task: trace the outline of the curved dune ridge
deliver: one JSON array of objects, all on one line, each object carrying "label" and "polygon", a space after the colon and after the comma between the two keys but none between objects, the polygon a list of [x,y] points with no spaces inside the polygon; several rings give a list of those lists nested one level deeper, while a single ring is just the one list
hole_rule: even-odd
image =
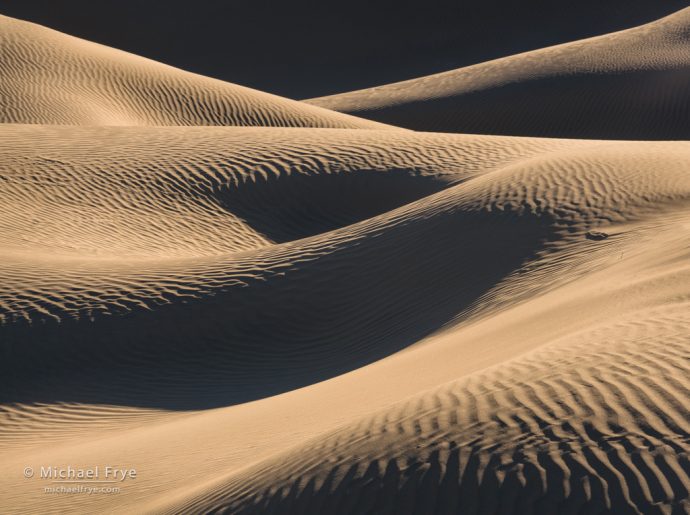
[{"label": "curved dune ridge", "polygon": [[628,30],[533,51],[446,72],[392,84],[309,100],[311,104],[415,130],[550,137],[659,140],[670,139],[687,139],[690,135],[687,97],[690,91],[690,9],[685,9],[660,20]]},{"label": "curved dune ridge", "polygon": [[[5,188],[0,204],[11,217],[4,220],[1,304],[5,351],[14,357],[5,376],[31,382],[47,368],[59,384],[43,378],[52,401],[61,387],[72,400],[106,394],[110,402],[138,387],[124,385],[108,394],[83,388],[83,375],[93,373],[101,384],[104,373],[121,382],[123,373],[137,385],[143,380],[153,406],[193,403],[199,392],[192,379],[162,389],[154,376],[190,376],[207,388],[219,379],[234,401],[263,396],[345,371],[402,347],[443,324],[485,289],[481,281],[453,300],[445,298],[471,276],[462,274],[444,286],[441,271],[451,266],[451,259],[463,259],[462,248],[440,252],[465,230],[468,236],[495,229],[514,241],[523,234],[528,238],[505,256],[499,276],[519,266],[553,230],[550,221],[529,216],[518,233],[511,214],[495,217],[483,210],[502,212],[506,207],[461,202],[467,181],[515,161],[573,145],[567,142],[415,134],[395,131],[290,131],[282,129],[94,129],[25,127],[6,129],[7,162],[3,165]],[[409,277],[404,280],[388,265],[399,252],[409,253]],[[479,261],[499,249],[491,243],[464,258]],[[221,388],[217,402],[209,393],[205,402],[222,404],[229,394]],[[429,302],[439,307],[411,313],[413,305]],[[77,367],[82,370],[75,385],[66,375]],[[290,301],[301,290],[312,292],[300,303]],[[193,312],[195,321],[178,322],[184,314]],[[466,215],[451,215],[460,208]],[[267,361],[265,353],[278,353]]]},{"label": "curved dune ridge", "polygon": [[550,149],[568,147],[570,143],[417,134],[401,131],[351,131],[214,128],[161,128],[151,129],[39,127],[14,125],[4,128],[0,151],[4,182],[2,218],[7,240],[4,251],[107,259],[220,256],[319,234],[363,220],[464,181],[488,169]]},{"label": "curved dune ridge", "polygon": [[162,13],[156,3],[95,3],[90,0],[71,0],[58,5],[48,0],[34,0],[30,2],[4,2],[3,13],[16,18],[28,20],[80,37],[149,57],[188,70],[292,98],[314,97],[417,77],[559,43],[606,33],[651,21],[687,6],[687,0],[581,0],[577,3],[528,0],[518,5],[512,0],[459,3],[455,0],[431,0],[422,8],[415,2],[351,0],[326,4],[313,0],[293,0],[288,3],[261,1],[220,2],[213,0],[202,0],[192,8],[184,0],[168,0]]},{"label": "curved dune ridge", "polygon": [[[123,509],[143,503],[152,511],[202,511],[226,505],[230,513],[275,510],[318,513],[332,505],[348,513],[396,511],[413,489],[419,508],[475,505],[479,511],[493,512],[492,493],[505,490],[542,513],[550,506],[625,506],[635,508],[683,506],[687,448],[681,414],[654,412],[653,428],[647,399],[625,396],[615,401],[599,388],[653,390],[679,411],[683,405],[684,371],[682,302],[686,300],[690,145],[683,143],[641,143],[551,140],[378,131],[215,128],[102,128],[6,126],[4,132],[2,211],[15,213],[3,223],[3,360],[2,446],[8,451],[6,482],[11,499],[30,499],[35,510],[57,502],[60,509]],[[148,473],[123,496],[79,500],[31,495],[37,484],[16,479],[19,463],[106,461],[132,461]],[[575,379],[599,375],[586,366],[603,366],[594,346],[590,362],[575,343],[564,363],[547,359],[569,334],[611,323],[613,328],[597,334],[615,335],[627,382],[621,387],[601,379],[591,394]],[[647,383],[660,363],[647,364],[638,345],[669,345],[668,333],[679,339],[671,391]],[[667,460],[652,471],[618,467],[589,454],[631,449],[652,438],[639,452],[642,462]],[[573,397],[565,399],[531,371],[541,370]],[[517,393],[486,394],[476,401],[478,383],[491,391],[513,388]],[[381,382],[383,391],[362,400],[362,388]],[[640,494],[626,494],[633,479],[650,486]],[[162,473],[183,463],[193,478]],[[642,310],[653,310],[654,322],[634,321]],[[248,434],[228,439],[228,427],[244,427]],[[427,388],[441,388],[416,400],[403,399]],[[478,467],[475,487],[461,471]],[[518,355],[543,348],[524,366]],[[305,431],[303,412],[320,419]],[[599,304],[594,313],[567,303]],[[284,413],[285,427],[275,428],[275,412]],[[586,237],[595,230],[610,235],[602,241]],[[157,231],[139,230],[147,216]],[[46,442],[58,442],[57,451],[44,452]],[[192,445],[205,431],[208,445]],[[381,414],[350,425],[371,411]],[[385,406],[403,401],[402,412]],[[579,376],[568,359],[585,368]],[[539,323],[539,309],[552,309]],[[641,323],[645,338],[634,336]],[[517,365],[501,364],[514,355]],[[607,443],[620,433],[621,444]]]},{"label": "curved dune ridge", "polygon": [[[423,122],[522,123],[519,133],[557,133],[556,113],[580,136],[646,135],[647,141],[568,139],[420,132],[401,130],[194,75],[23,22],[1,18],[3,120],[0,129],[0,495],[2,513],[295,513],[299,514],[690,513],[690,141],[650,141],[682,133],[685,23],[690,11],[683,12],[641,28],[450,72],[448,78],[467,73],[476,90],[524,87],[534,96],[519,97],[513,118],[492,116],[493,99],[472,101],[477,118],[454,111],[458,81],[425,79],[429,95],[406,103],[410,90],[386,96]],[[54,493],[75,484],[44,476],[43,469],[68,467],[105,470],[107,466],[136,470],[136,478],[95,485],[108,492]],[[559,109],[539,89],[555,75],[562,81],[607,82],[601,92],[553,90]],[[541,102],[532,119],[519,111]],[[632,68],[644,74],[644,80],[630,81]],[[660,89],[659,76],[673,77]]]},{"label": "curved dune ridge", "polygon": [[66,35],[38,25],[0,15],[0,96],[2,100],[0,122],[7,123],[82,125],[141,125],[145,126],[192,125],[280,126],[287,127],[384,128],[383,124],[355,118],[240,86],[193,74],[124,52]]},{"label": "curved dune ridge", "polygon": [[267,513],[601,513],[658,513],[688,511],[690,403],[687,386],[688,335],[690,320],[687,302],[670,309],[646,311],[564,338],[521,358],[424,393],[213,484],[202,493],[166,509],[176,512]]}]

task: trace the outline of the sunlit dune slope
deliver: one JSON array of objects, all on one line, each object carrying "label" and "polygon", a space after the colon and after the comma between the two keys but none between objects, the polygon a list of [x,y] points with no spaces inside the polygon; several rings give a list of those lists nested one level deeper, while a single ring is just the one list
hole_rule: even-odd
[{"label": "sunlit dune slope", "polygon": [[[3,183],[1,248],[2,364],[2,483],[8,506],[67,512],[97,511],[299,513],[499,512],[681,512],[688,508],[688,246],[690,242],[690,145],[683,142],[610,142],[447,135],[389,131],[246,128],[104,128],[5,126],[0,157]],[[118,496],[49,496],[20,474],[23,467],[44,464],[124,463],[141,471],[138,480]]]},{"label": "sunlit dune slope", "polygon": [[610,32],[652,21],[687,6],[687,0],[580,0],[576,2],[554,2],[546,0],[498,0],[463,2],[455,0],[427,0],[422,7],[418,2],[351,0],[345,2],[245,0],[226,1],[198,0],[192,5],[186,0],[166,0],[164,9],[156,2],[72,0],[57,3],[53,0],[5,1],[0,8],[6,15],[35,22],[69,34],[141,55],[194,72],[293,98],[315,97],[413,78],[555,44]]},{"label": "sunlit dune slope", "polygon": [[[212,481],[173,503],[161,496],[161,511],[181,513],[441,513],[682,513],[688,510],[690,399],[688,392],[689,306],[687,302],[661,308],[639,311],[578,332],[519,358],[413,397],[255,465]],[[675,279],[689,280],[688,267]]]},{"label": "sunlit dune slope", "polygon": [[[466,246],[452,243],[496,230],[518,245],[503,255],[486,284],[515,269],[540,246],[550,229],[541,222],[510,226],[513,215],[494,217],[481,206],[467,207],[467,214],[452,215],[467,180],[549,150],[572,147],[568,142],[417,134],[401,131],[344,131],[301,129],[89,128],[17,126],[4,129],[2,216],[2,315],[5,351],[12,356],[5,378],[32,383],[45,369],[56,375],[57,386],[43,375],[44,395],[54,396],[61,387],[77,388],[66,396],[90,394],[81,386],[85,374],[111,374],[116,382],[132,380],[129,390],[103,388],[109,398],[137,393],[139,380],[147,383],[154,403],[199,402],[196,392],[185,392],[196,379],[182,380],[172,390],[156,386],[156,375],[192,377],[229,391],[233,401],[261,396],[351,369],[406,346],[446,322],[487,287],[481,279],[459,296],[453,292],[475,272],[457,274],[449,281],[444,272],[457,259],[481,260],[499,251],[500,237],[465,257]],[[70,378],[75,367],[82,369],[77,384]],[[225,403],[209,393],[204,402]],[[432,302],[415,314],[414,305]],[[263,352],[279,353],[267,362]],[[406,253],[405,263],[392,265]]]},{"label": "sunlit dune slope", "polygon": [[[0,154],[0,510],[4,513],[460,514],[690,513],[690,147],[687,109],[690,9],[641,27],[406,82],[300,103],[192,74],[24,22],[0,17]],[[56,494],[45,488],[65,484],[41,476],[44,467],[116,466],[136,470],[136,479],[116,483],[120,493]],[[360,119],[338,111],[361,114],[393,125]],[[463,134],[402,130],[397,127],[467,133]]]},{"label": "sunlit dune slope", "polygon": [[690,91],[690,9],[685,9],[655,22],[624,31],[538,50],[407,81],[310,100],[311,104],[417,130],[472,133],[581,138],[658,140],[690,138],[688,98]]},{"label": "sunlit dune slope", "polygon": [[381,124],[344,115],[240,86],[190,73],[124,52],[66,35],[41,26],[0,15],[0,122],[44,124],[97,125],[205,125],[365,128],[384,128]]}]

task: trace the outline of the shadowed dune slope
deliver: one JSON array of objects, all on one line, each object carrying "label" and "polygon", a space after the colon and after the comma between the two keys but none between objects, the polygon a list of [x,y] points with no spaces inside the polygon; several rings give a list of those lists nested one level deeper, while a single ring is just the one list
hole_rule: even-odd
[{"label": "shadowed dune slope", "polygon": [[[690,141],[650,141],[687,136],[690,8],[642,27],[398,84],[312,101],[324,106],[414,128],[522,135],[477,135],[409,131],[205,78],[24,22],[0,17],[0,200],[0,495],[3,513],[480,514],[690,513]],[[136,469],[137,479],[119,482],[120,494],[56,495],[43,467],[116,467]],[[575,136],[579,139],[538,138],[528,134]]]},{"label": "shadowed dune slope", "polygon": [[[404,133],[396,131],[355,131],[259,129],[92,129],[19,126],[4,128],[2,214],[2,342],[6,400],[43,399],[135,403],[189,408],[199,403],[224,404],[280,392],[359,367],[408,346],[472,310],[477,302],[532,260],[575,259],[578,249],[592,246],[583,234],[596,227],[645,220],[688,201],[688,145],[579,142]],[[27,394],[25,385],[40,383],[45,391]]]},{"label": "shadowed dune slope", "polygon": [[270,126],[356,128],[385,128],[380,124],[329,111],[265,93],[186,72],[124,52],[76,38],[31,23],[0,16],[0,95],[1,101],[0,122],[11,123],[90,125],[205,125]]},{"label": "shadowed dune slope", "polygon": [[293,0],[289,3],[272,0],[196,0],[192,9],[188,0],[167,0],[162,10],[158,3],[130,0],[26,0],[4,2],[1,8],[4,14],[44,25],[69,34],[124,50],[191,71],[292,98],[316,97],[418,77],[534,49],[623,29],[654,20],[687,6],[686,0],[588,0],[555,2],[551,0],[485,0],[481,1],[427,0],[422,4],[417,0],[352,0],[326,3],[319,0]]},{"label": "shadowed dune slope", "polygon": [[[404,347],[448,321],[489,286],[539,248],[552,230],[548,221],[487,214],[481,206],[468,207],[465,215],[452,215],[455,197],[436,197],[490,171],[553,150],[581,145],[567,142],[419,134],[403,131],[345,131],[304,129],[234,128],[90,128],[6,126],[4,130],[2,218],[2,339],[7,382],[26,384],[43,374],[44,395],[54,396],[64,386],[63,398],[105,395],[108,402],[146,402],[185,406],[185,402],[227,403],[282,391],[351,369]],[[497,270],[454,293],[474,272],[463,271],[449,281],[443,272],[457,260],[480,260],[500,251],[500,237],[469,252],[452,241],[481,236],[484,230],[500,232],[517,245],[497,260]],[[20,386],[2,389],[8,400],[27,399]],[[121,388],[98,387],[108,372]],[[177,384],[162,388],[154,383],[178,376]],[[82,386],[92,374],[98,393]],[[207,386],[212,388],[202,399],[196,393]],[[81,369],[77,383],[70,371]],[[401,253],[409,256],[394,266]],[[214,383],[221,393],[212,396]]]},{"label": "shadowed dune slope", "polygon": [[624,31],[516,55],[472,66],[398,83],[309,100],[312,104],[416,130],[554,137],[651,140],[686,139],[690,137],[688,98],[690,91],[690,9],[686,9],[652,23]]},{"label": "shadowed dune slope", "polygon": [[[2,128],[2,181],[0,238],[1,378],[0,482],[8,505],[36,511],[84,512],[371,513],[592,513],[681,513],[688,510],[688,371],[690,201],[690,144],[682,142],[612,142],[427,134],[399,131],[251,128],[106,128],[7,126]],[[23,478],[23,467],[45,465],[115,463],[137,468],[140,476],[119,495],[44,495],[40,482]],[[141,229],[147,216],[156,231]]]},{"label": "shadowed dune slope", "polygon": [[360,131],[264,128],[162,128],[60,127],[25,125],[4,125],[0,134],[0,155],[4,187],[2,193],[3,250],[39,258],[43,255],[79,259],[169,259],[188,257],[221,256],[316,235],[362,221],[507,164],[551,150],[584,145],[565,141],[414,133],[406,131]]},{"label": "shadowed dune slope", "polygon": [[163,513],[336,513],[369,514],[428,513],[440,514],[473,513],[683,513],[689,511],[688,488],[690,481],[690,395],[688,382],[689,306],[687,302],[670,307],[639,312],[555,341],[530,354],[429,391],[346,426],[339,430],[206,486],[202,492],[171,505],[162,499]]}]

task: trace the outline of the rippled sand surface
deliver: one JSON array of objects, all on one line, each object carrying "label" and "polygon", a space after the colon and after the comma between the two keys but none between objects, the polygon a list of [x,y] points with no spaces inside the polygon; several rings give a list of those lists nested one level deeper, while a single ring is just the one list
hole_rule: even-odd
[{"label": "rippled sand surface", "polygon": [[[685,513],[690,511],[690,148],[685,138],[688,11],[639,28],[533,52],[417,80],[313,101],[319,107],[198,76],[10,18],[0,18],[0,118],[0,510],[4,513],[411,513]],[[61,485],[41,476],[43,467],[136,469],[136,477],[117,482],[118,494],[54,494],[44,489]]]}]

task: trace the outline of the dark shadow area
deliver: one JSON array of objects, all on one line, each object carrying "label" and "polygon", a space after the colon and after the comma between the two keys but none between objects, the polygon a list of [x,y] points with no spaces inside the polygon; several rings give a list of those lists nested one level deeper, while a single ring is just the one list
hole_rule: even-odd
[{"label": "dark shadow area", "polygon": [[170,304],[125,315],[102,316],[89,320],[30,325],[17,323],[0,327],[2,356],[0,370],[0,403],[65,401],[188,410],[230,405],[266,397],[318,382],[369,364],[417,342],[457,316],[505,276],[521,266],[549,241],[560,237],[547,217],[530,214],[443,211],[376,230],[358,241],[332,242],[330,251],[304,261],[284,256],[280,267],[265,265],[264,272],[253,271],[245,286],[225,286],[185,303],[171,297]]},{"label": "dark shadow area", "polygon": [[8,0],[0,6],[1,14],[39,23],[63,32],[134,53],[194,72],[293,98],[308,98],[363,88],[440,72],[520,52],[622,29],[651,21],[688,6],[684,0],[588,0],[555,2],[547,0],[487,0],[374,1],[322,2],[315,0],[298,0],[287,2],[264,0],[169,0],[163,3],[126,0]]},{"label": "dark shadow area", "polygon": [[574,74],[523,81],[518,83],[500,84],[493,88],[460,95],[403,104],[384,109],[352,113],[358,116],[415,130],[479,134],[545,137],[599,139],[654,140],[690,139],[690,104],[686,101],[690,90],[690,76],[686,70],[677,70],[628,72],[613,74]]},{"label": "dark shadow area", "polygon": [[445,189],[450,184],[434,176],[424,176],[410,170],[400,169],[388,169],[383,172],[362,170],[354,172],[314,173],[293,172],[276,176],[271,175],[264,177],[254,173],[251,180],[221,191],[216,195],[223,207],[245,221],[254,229],[272,241],[282,243],[312,236],[350,225],[383,213]]}]

